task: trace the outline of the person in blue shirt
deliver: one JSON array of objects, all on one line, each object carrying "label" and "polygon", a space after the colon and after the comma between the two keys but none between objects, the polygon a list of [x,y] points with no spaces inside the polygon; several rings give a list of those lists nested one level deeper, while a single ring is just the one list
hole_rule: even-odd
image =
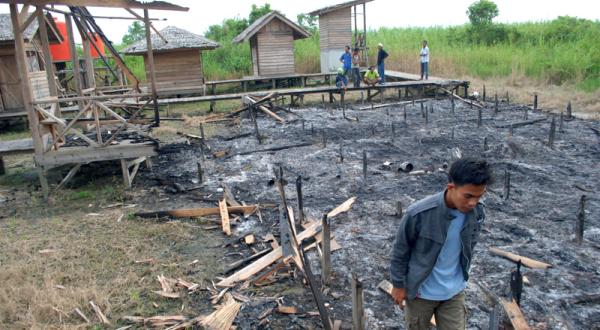
[{"label": "person in blue shirt", "polygon": [[466,314],[464,290],[468,279],[473,250],[479,236],[485,217],[483,203],[479,201],[486,192],[486,186],[494,182],[490,166],[486,161],[472,158],[461,158],[452,164],[449,171],[449,182],[444,190],[410,205],[400,223],[399,229],[392,249],[390,273],[393,287],[392,294],[395,303],[405,310],[405,327],[409,330],[430,329],[430,320],[434,315],[438,329],[462,330],[466,329]]},{"label": "person in blue shirt", "polygon": [[345,75],[344,72],[345,72],[343,68],[341,66],[339,69],[338,67],[336,78],[336,87],[341,89],[343,88],[344,92],[346,89],[348,84],[348,80]]},{"label": "person in blue shirt", "polygon": [[377,65],[378,73],[381,79],[381,84],[385,84],[385,67],[384,62],[387,57],[388,57],[388,53],[383,49],[383,44],[379,42],[378,46]]},{"label": "person in blue shirt", "polygon": [[347,76],[352,66],[352,55],[350,51],[350,47],[349,46],[345,46],[345,52],[341,55],[340,60],[341,64],[342,62],[342,67],[344,71],[344,76]]}]

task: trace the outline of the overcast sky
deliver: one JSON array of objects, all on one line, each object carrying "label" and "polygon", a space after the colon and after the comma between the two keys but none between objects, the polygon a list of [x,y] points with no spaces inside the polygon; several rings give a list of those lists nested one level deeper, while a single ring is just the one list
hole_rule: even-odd
[{"label": "overcast sky", "polygon": [[[295,21],[298,14],[304,13],[330,5],[344,2],[347,0],[304,0],[300,1],[280,0],[265,1],[261,0],[177,0],[169,2],[190,8],[188,12],[151,11],[151,17],[167,18],[167,21],[154,22],[158,30],[172,24],[198,34],[203,34],[210,25],[221,23],[225,19],[235,17],[248,17],[252,3],[259,5],[270,3],[272,8],[278,10]],[[416,26],[421,27],[459,25],[468,22],[466,13],[467,7],[476,0],[432,0],[426,1],[376,0],[367,4],[367,25],[369,29],[383,27],[399,27]],[[494,0],[498,6],[500,14],[494,21],[506,23],[549,20],[565,15],[596,20],[600,20],[600,0],[590,0],[549,1],[544,0]],[[98,23],[108,37],[115,43],[120,43],[131,21],[99,19]],[[89,7],[93,15],[131,16],[125,10]],[[8,12],[8,4],[0,4],[0,12]]]}]

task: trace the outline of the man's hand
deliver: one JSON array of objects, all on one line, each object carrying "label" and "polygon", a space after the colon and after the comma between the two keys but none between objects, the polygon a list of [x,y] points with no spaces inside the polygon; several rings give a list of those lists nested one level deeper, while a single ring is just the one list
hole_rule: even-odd
[{"label": "man's hand", "polygon": [[394,287],[393,289],[392,287],[392,297],[394,300],[395,304],[399,304],[401,309],[404,309],[406,297],[406,289],[404,288],[398,288]]}]

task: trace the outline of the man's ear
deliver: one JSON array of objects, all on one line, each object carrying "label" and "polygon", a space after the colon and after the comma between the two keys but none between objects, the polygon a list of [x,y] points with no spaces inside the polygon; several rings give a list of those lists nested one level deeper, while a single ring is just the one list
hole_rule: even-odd
[{"label": "man's ear", "polygon": [[447,190],[450,190],[448,191],[452,190],[456,188],[456,185],[453,183],[451,182],[447,184]]}]

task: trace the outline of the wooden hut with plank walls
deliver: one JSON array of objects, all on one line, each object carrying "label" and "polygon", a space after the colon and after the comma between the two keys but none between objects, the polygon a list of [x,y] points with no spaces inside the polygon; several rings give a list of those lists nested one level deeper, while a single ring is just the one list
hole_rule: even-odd
[{"label": "wooden hut with plank walls", "polygon": [[274,11],[259,18],[241,33],[233,39],[233,43],[250,42],[253,71],[253,76],[282,76],[295,74],[294,44],[294,40],[310,37],[310,33],[300,26],[276,11]]},{"label": "wooden hut with plank walls", "polygon": [[[15,45],[12,22],[9,14],[0,14],[0,118],[5,117],[12,117],[20,114],[24,114],[24,103],[22,95],[21,76],[18,72],[15,55]],[[33,20],[31,24],[23,32],[24,46],[26,54],[27,66],[29,73],[29,79],[34,99],[39,99],[47,97],[50,95],[43,57],[41,50],[41,43],[39,34],[37,21]],[[50,43],[60,43],[61,39],[60,35],[57,31],[52,15],[48,14],[45,17],[48,28],[48,38]]]},{"label": "wooden hut with plank walls", "polygon": [[[340,65],[340,58],[346,45],[354,48],[358,48],[362,51],[364,64],[368,63],[366,43],[366,3],[374,0],[354,0],[323,8],[310,12],[309,15],[319,17],[320,47],[320,54],[321,72],[325,73],[335,71]],[[358,28],[360,23],[363,23],[363,32],[359,35]],[[359,23],[358,19],[358,15],[362,15],[362,22]],[[359,5],[362,5],[362,13],[358,9]]]},{"label": "wooden hut with plank walls", "polygon": [[[221,45],[200,35],[195,34],[180,28],[170,26],[163,29],[157,34],[152,34],[151,39],[154,58],[154,69],[156,76],[156,84],[157,90],[162,91],[184,88],[199,87],[204,84],[204,80],[201,51],[215,49]],[[147,57],[147,52],[146,39],[137,42],[126,48],[123,53],[127,55],[143,55],[147,76],[149,76],[150,69]]]}]

